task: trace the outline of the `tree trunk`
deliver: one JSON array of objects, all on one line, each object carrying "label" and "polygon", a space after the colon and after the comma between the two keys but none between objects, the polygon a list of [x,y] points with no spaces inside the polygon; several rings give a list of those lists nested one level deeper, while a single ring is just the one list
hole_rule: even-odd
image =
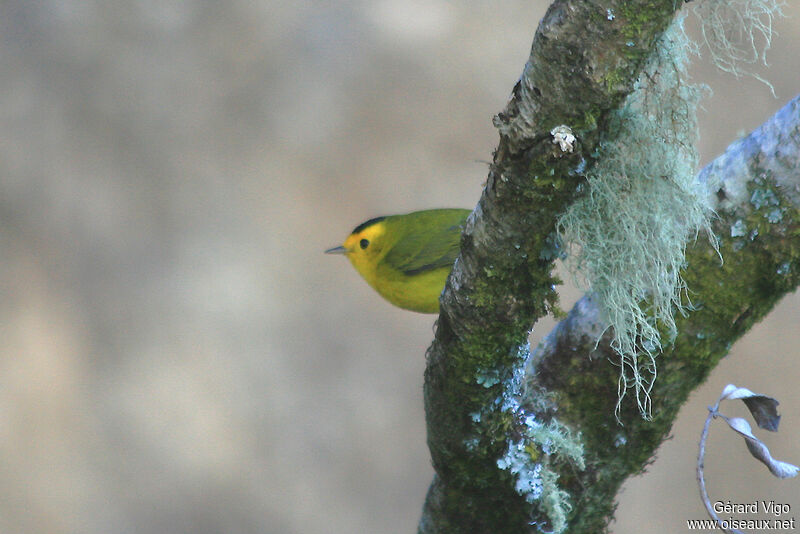
[{"label": "tree trunk", "polygon": [[[592,166],[600,136],[606,138],[609,115],[631,91],[656,40],[670,24],[681,2],[644,0],[607,2],[559,1],[553,3],[537,30],[530,57],[506,110],[494,119],[501,136],[482,197],[464,229],[461,252],[443,294],[435,338],[428,352],[425,387],[428,442],[436,474],[426,499],[419,532],[516,532],[561,529],[577,532],[604,532],[613,513],[615,494],[625,478],[642,470],[668,432],[679,408],[736,340],[800,282],[798,146],[800,142],[800,105],[797,98],[757,131],[738,143],[700,173],[699,179],[709,184],[718,217],[714,225],[724,263],[712,245],[700,240],[688,248],[685,274],[695,310],[678,320],[678,337],[659,357],[659,374],[651,393],[653,420],[643,420],[634,403],[625,403],[616,415],[619,368],[606,336],[597,342],[605,327],[592,297],[583,297],[533,354],[526,341],[536,320],[557,308],[551,248],[556,219],[579,194],[586,166]],[[553,143],[552,128],[565,124],[577,138],[572,151]]]}]

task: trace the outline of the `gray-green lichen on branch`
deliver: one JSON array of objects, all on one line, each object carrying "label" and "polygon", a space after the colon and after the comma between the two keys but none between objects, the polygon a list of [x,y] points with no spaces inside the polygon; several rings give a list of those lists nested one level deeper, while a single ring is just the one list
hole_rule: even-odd
[{"label": "gray-green lichen on branch", "polygon": [[[435,339],[429,350],[425,384],[425,397],[429,447],[436,472],[420,522],[420,532],[522,532],[535,522],[544,529],[565,520],[569,505],[552,478],[556,468],[567,463],[574,472],[582,461],[577,436],[550,421],[555,405],[544,395],[530,411],[521,405],[524,371],[528,358],[527,339],[534,322],[556,308],[555,280],[551,273],[557,252],[553,237],[557,217],[575,199],[584,180],[583,170],[592,162],[601,132],[608,138],[605,128],[609,115],[630,92],[657,39],[669,25],[682,1],[593,1],[554,1],[536,32],[530,58],[506,108],[494,121],[501,135],[484,192],[465,229],[459,258],[443,294]],[[571,153],[552,143],[550,130],[565,124],[577,138]],[[539,472],[520,460],[538,458]]]},{"label": "gray-green lichen on branch", "polygon": [[[571,532],[605,531],[617,488],[626,475],[640,471],[670,427],[675,411],[693,386],[701,382],[732,342],[797,282],[798,264],[795,198],[776,185],[786,174],[767,165],[763,160],[797,162],[797,154],[778,148],[760,158],[760,182],[738,190],[726,181],[716,189],[724,264],[710,246],[695,245],[688,253],[687,284],[702,299],[693,298],[697,311],[678,321],[679,336],[661,359],[659,378],[653,390],[653,422],[644,421],[629,403],[620,414],[626,425],[620,428],[614,418],[619,370],[608,362],[608,345],[594,343],[603,328],[589,299],[583,299],[532,358],[526,342],[533,323],[556,306],[552,261],[558,253],[552,235],[557,217],[575,197],[610,113],[629,92],[656,38],[665,30],[678,6],[676,2],[574,2],[555,2],[538,29],[529,61],[505,111],[495,118],[501,137],[482,198],[465,228],[461,253],[444,293],[435,339],[429,351],[425,387],[428,440],[436,473],[428,495],[419,528],[420,532],[517,532],[568,525]],[[570,154],[551,142],[550,129],[564,123],[578,139]],[[751,204],[726,206],[725,200],[745,198]],[[797,145],[797,103],[793,137]]]},{"label": "gray-green lichen on branch", "polygon": [[642,420],[632,402],[623,405],[621,427],[607,407],[617,401],[616,369],[607,361],[614,356],[606,337],[595,347],[598,334],[606,330],[597,307],[589,295],[582,298],[533,355],[528,377],[531,390],[545,390],[557,395],[560,420],[581,430],[584,439],[586,470],[562,478],[574,504],[570,530],[576,532],[603,532],[612,513],[614,496],[625,478],[642,470],[668,432],[679,409],[693,389],[701,384],[734,342],[767,313],[787,293],[795,290],[800,282],[800,97],[795,98],[755,132],[734,144],[700,173],[698,179],[707,184],[718,217],[714,224],[724,262],[708,242],[699,240],[689,248],[684,276],[691,291],[693,312],[677,319],[678,337],[659,357],[659,376],[651,393],[653,421]]}]

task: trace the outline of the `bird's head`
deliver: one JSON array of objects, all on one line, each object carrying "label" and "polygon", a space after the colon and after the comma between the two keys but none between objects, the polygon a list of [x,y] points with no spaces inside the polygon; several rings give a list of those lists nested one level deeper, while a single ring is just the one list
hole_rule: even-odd
[{"label": "bird's head", "polygon": [[330,254],[345,254],[356,269],[363,275],[374,269],[381,256],[384,246],[384,239],[386,235],[386,217],[378,217],[367,221],[356,227],[346,239],[342,246],[331,248],[324,252]]}]

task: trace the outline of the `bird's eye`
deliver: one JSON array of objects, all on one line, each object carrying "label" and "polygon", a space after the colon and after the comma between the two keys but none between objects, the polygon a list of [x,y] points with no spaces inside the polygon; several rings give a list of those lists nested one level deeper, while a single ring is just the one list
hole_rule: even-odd
[{"label": "bird's eye", "polygon": [[361,249],[365,249],[368,247],[369,243],[370,242],[366,239],[361,239],[360,241],[360,245]]}]

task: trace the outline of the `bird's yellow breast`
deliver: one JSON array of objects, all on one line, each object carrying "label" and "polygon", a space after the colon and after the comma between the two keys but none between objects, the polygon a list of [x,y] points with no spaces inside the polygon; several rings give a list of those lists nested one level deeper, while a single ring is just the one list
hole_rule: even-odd
[{"label": "bird's yellow breast", "polygon": [[423,313],[437,313],[439,309],[439,298],[452,267],[436,269],[409,276],[379,266],[373,280],[365,278],[372,287],[387,300],[398,307]]}]

